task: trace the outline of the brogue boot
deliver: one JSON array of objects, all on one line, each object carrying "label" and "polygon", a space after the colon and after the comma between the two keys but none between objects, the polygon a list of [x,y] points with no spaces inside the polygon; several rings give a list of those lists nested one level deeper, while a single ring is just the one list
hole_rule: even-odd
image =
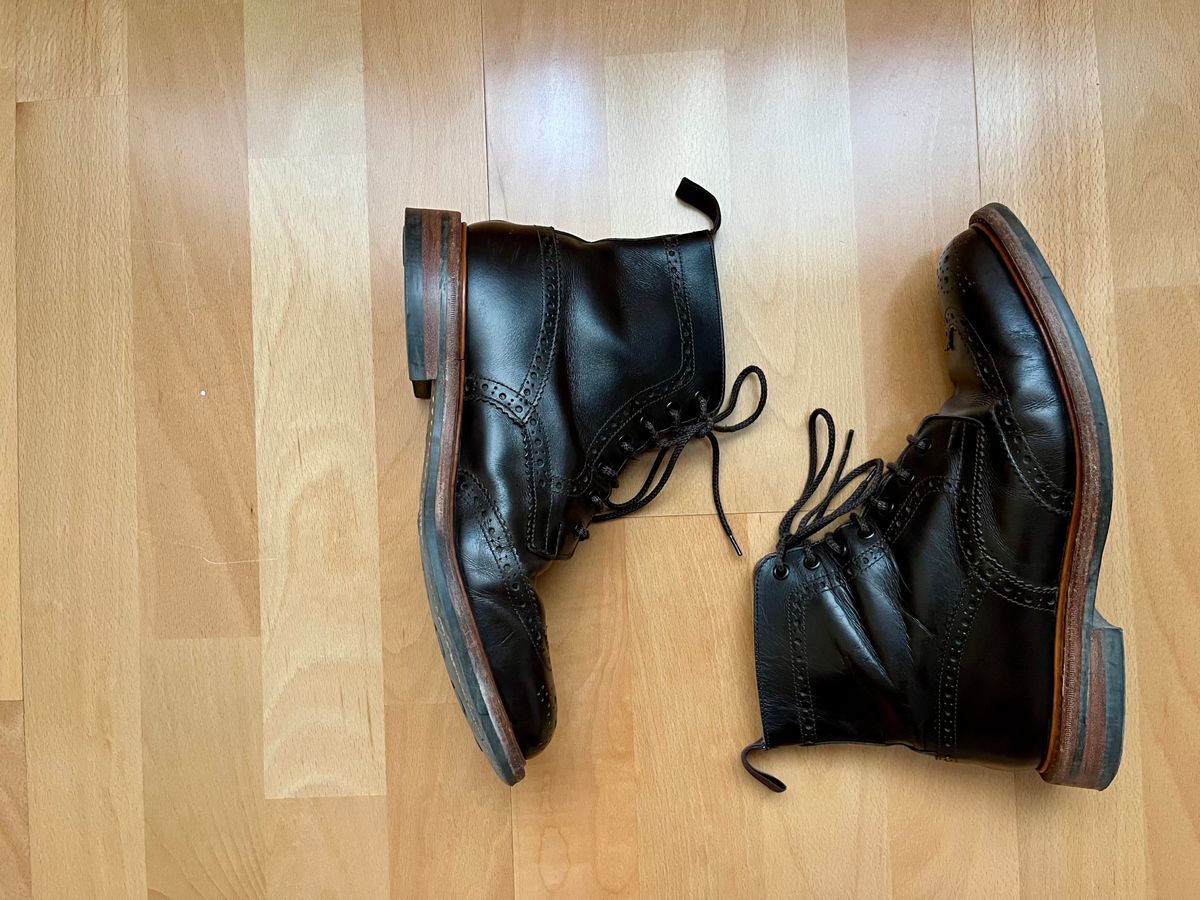
[{"label": "brogue boot", "polygon": [[1047,782],[1102,789],[1112,781],[1120,761],[1124,715],[1123,634],[1095,610],[1095,595],[1111,505],[1112,463],[1106,417],[1098,380],[1078,325],[1045,259],[1019,220],[1007,208],[994,203],[976,212],[942,257],[938,274],[954,393],[940,411],[924,419],[894,463],[872,460],[846,472],[850,439],[838,458],[833,419],[822,409],[810,418],[808,478],[801,498],[782,520],[777,550],[759,563],[755,577],[756,668],[764,737],[743,751],[743,762],[764,784],[781,791],[782,783],[751,766],[748,754],[786,744],[853,743],[901,744],[946,760],[966,760],[1005,768],[1035,768]]},{"label": "brogue boot", "polygon": [[[632,513],[658,496],[686,444],[704,437],[718,465],[717,434],[742,428],[759,416],[767,394],[761,370],[751,366],[736,378],[726,408],[723,333],[713,240],[721,213],[713,196],[685,178],[676,195],[711,218],[711,230],[641,239],[586,241],[558,230],[494,221],[465,226],[456,212],[408,209],[404,237],[406,316],[409,373],[417,396],[432,400],[419,523],[428,600],[451,681],[479,745],[501,778],[512,785],[524,774],[525,760],[547,746],[556,724],[556,704],[543,607],[534,583],[552,562],[570,557],[595,523]],[[641,489],[622,502],[612,498],[623,467],[643,451],[657,454]],[[750,373],[760,380],[758,408],[742,423],[727,423],[739,390]],[[714,503],[727,536],[734,539],[724,516],[714,471]]]}]

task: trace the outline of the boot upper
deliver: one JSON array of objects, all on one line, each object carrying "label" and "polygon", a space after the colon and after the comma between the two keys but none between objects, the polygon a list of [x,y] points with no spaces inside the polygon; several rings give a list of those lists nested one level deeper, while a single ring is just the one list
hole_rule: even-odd
[{"label": "boot upper", "polygon": [[544,748],[555,728],[555,699],[542,605],[534,587],[535,578],[553,561],[571,556],[593,518],[607,509],[621,469],[634,455],[721,405],[724,388],[723,339],[712,236],[708,231],[633,240],[586,241],[550,228],[488,222],[469,227],[466,244],[466,374],[456,504],[456,525],[460,564],[488,659],[525,756]]},{"label": "boot upper", "polygon": [[789,743],[847,742],[898,743],[945,758],[966,758],[1002,766],[1037,766],[1049,745],[1059,580],[1070,528],[1075,480],[1075,436],[1048,346],[1000,250],[976,227],[958,236],[943,253],[938,272],[954,393],[939,411],[924,420],[894,463],[869,469],[876,482],[864,511],[820,541],[781,542],[780,552],[761,561],[755,576],[756,661],[766,747]]}]

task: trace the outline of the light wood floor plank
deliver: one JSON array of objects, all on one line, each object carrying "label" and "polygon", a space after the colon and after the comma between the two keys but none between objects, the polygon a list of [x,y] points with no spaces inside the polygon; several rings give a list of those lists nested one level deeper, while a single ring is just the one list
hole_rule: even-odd
[{"label": "light wood floor plank", "polygon": [[0,71],[6,72],[6,77],[11,77],[14,92],[15,92],[17,33],[18,14],[17,0],[3,0],[0,4]]},{"label": "light wood floor plank", "polygon": [[444,703],[409,702],[387,706],[388,778],[388,828],[390,852],[389,884],[392,898],[503,898],[514,897],[514,852],[511,807],[514,792],[498,780],[476,746],[458,703],[454,700]]},{"label": "light wood floor plank", "polygon": [[733,31],[725,58],[731,176],[727,223],[718,237],[729,377],[749,363],[763,366],[771,384],[771,400],[760,422],[727,444],[724,492],[730,509],[748,512],[782,511],[792,504],[802,485],[807,416],[814,406],[828,407],[846,428],[864,423],[862,334],[859,319],[854,186],[845,17],[842,0],[805,0],[791,5],[759,0],[744,5],[744,21]]},{"label": "light wood floor plank", "polygon": [[1092,3],[1088,0],[1061,2],[983,0],[973,4],[981,182],[983,198],[1002,200],[1021,216],[1051,264],[1079,320],[1098,371],[1113,432],[1115,478],[1113,511],[1097,605],[1110,620],[1126,628],[1128,705],[1122,770],[1113,785],[1099,798],[1079,791],[1048,790],[1035,774],[1019,775],[1017,800],[1022,889],[1058,893],[1076,891],[1134,896],[1145,886],[1145,836],[1141,779],[1140,718],[1154,708],[1145,706],[1139,691],[1138,660],[1142,643],[1132,579],[1123,446],[1122,411],[1114,336],[1116,327]]},{"label": "light wood floor plank", "polygon": [[881,0],[850,0],[847,5],[850,99],[854,154],[854,179],[866,414],[863,423],[847,423],[861,429],[867,455],[895,456],[923,416],[939,408],[951,390],[946,368],[944,325],[936,288],[936,264],[945,245],[962,230],[979,202],[970,4],[965,0],[943,0],[921,5],[894,4]]},{"label": "light wood floor plank", "polygon": [[1102,103],[1114,282],[1119,287],[1164,286],[1194,286],[1200,283],[1200,243],[1192,238],[1195,211],[1200,204],[1200,44],[1200,5],[1188,0],[1161,0],[1149,3],[1136,0],[1097,0],[1095,22]]},{"label": "light wood floor plank", "polygon": [[[762,731],[755,700],[751,606],[748,587],[751,562],[732,563],[715,543],[708,517],[630,519],[624,526],[631,644],[639,884],[643,896],[718,897],[767,896],[769,885],[795,881],[795,843],[768,865],[763,820],[771,814],[762,802],[764,789],[741,770],[736,754]],[[746,516],[732,516],[731,523],[738,533],[747,534]]]},{"label": "light wood floor plank", "polygon": [[126,91],[126,0],[40,0],[33,2],[16,2],[17,101],[25,101],[117,95]]},{"label": "light wood floor plank", "polygon": [[[607,163],[605,67],[602,40],[605,6],[586,0],[491,0],[483,5],[487,98],[487,154],[491,216],[516,222],[547,223],[590,240],[610,236]],[[548,72],[544,61],[548,58],[571,61]],[[662,198],[662,213],[673,205],[669,196]]]},{"label": "light wood floor plank", "polygon": [[558,726],[551,745],[529,765],[524,783],[512,796],[517,897],[580,896],[637,896],[640,835],[637,822],[632,687],[632,638],[627,600],[625,522],[602,525],[578,551],[571,565],[560,565],[539,582],[539,591],[546,604],[559,702]]},{"label": "light wood floor plank", "polygon": [[385,788],[378,531],[372,382],[365,167],[360,156],[302,160],[256,160],[250,168],[259,516],[262,610],[265,784],[267,797],[381,795]]},{"label": "light wood floor plank", "polygon": [[364,147],[363,66],[360,0],[245,0],[245,20],[248,143],[250,158],[352,154],[362,154]]},{"label": "light wood floor plank", "polygon": [[267,897],[271,900],[322,900],[333,897],[349,900],[371,900],[388,896],[388,861],[387,800],[383,797],[338,797],[329,798],[276,799],[267,801],[270,827],[267,876]]},{"label": "light wood floor plank", "polygon": [[145,796],[147,881],[151,898],[241,898],[257,900],[266,896],[266,803],[263,799],[261,691],[259,642],[255,638],[201,640],[148,640],[142,648],[143,747]]},{"label": "light wood floor plank", "polygon": [[0,533],[6,536],[0,543],[0,701],[22,699],[19,568],[17,431],[18,423],[16,354],[16,284],[15,251],[16,231],[15,208],[15,72],[13,66],[13,36],[10,30],[15,10],[14,3],[0,4]]},{"label": "light wood floor plank", "polygon": [[129,17],[130,136],[137,393],[141,586],[147,632],[159,637],[257,636],[259,624],[249,226],[241,6],[237,5],[140,2],[131,5]]},{"label": "light wood floor plank", "polygon": [[125,99],[118,97],[28,104],[17,106],[17,242],[19,404],[23,418],[19,439],[22,602],[32,878],[39,896],[58,898],[145,895],[138,641],[139,636],[128,189]]},{"label": "light wood floor plank", "polygon": [[0,701],[0,883],[4,888],[5,896],[17,900],[31,897],[27,788],[27,766],[22,703],[14,701]]},{"label": "light wood floor plank", "polygon": [[[363,5],[364,90],[368,122],[367,137],[375,398],[385,687],[387,702],[453,702],[453,691],[443,665],[429,613],[417,543],[417,517],[429,403],[413,396],[405,357],[403,252],[404,211],[407,206],[458,210],[468,223],[488,218],[479,7],[475,2],[428,0],[401,6],[388,0],[368,0]],[[411,27],[414,19],[430,24],[428,33]]]},{"label": "light wood floor plank", "polygon": [[1155,896],[1168,897],[1189,895],[1200,880],[1200,825],[1194,813],[1200,806],[1200,780],[1196,779],[1197,755],[1192,737],[1200,726],[1200,679],[1192,635],[1200,622],[1200,611],[1194,601],[1200,587],[1193,552],[1172,526],[1176,511],[1199,499],[1196,484],[1178,474],[1178,458],[1194,458],[1200,451],[1200,421],[1189,385],[1178,376],[1193,365],[1195,347],[1200,338],[1200,288],[1126,288],[1118,291],[1122,405],[1126,412],[1126,434],[1137,436],[1137,451],[1128,455],[1129,492],[1141,502],[1131,505],[1129,533],[1134,553],[1132,589],[1137,607],[1139,697],[1129,698],[1144,705],[1141,751],[1149,880]]}]

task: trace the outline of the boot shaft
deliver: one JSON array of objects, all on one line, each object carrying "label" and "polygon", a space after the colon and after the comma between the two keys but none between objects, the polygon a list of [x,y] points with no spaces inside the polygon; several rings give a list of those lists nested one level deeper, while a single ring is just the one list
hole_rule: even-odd
[{"label": "boot shaft", "polygon": [[[665,430],[694,421],[702,407],[717,409],[724,394],[724,345],[712,233],[708,231],[648,238],[589,241],[550,228],[490,222],[469,226],[466,239],[468,316],[465,394],[473,410],[471,434],[494,436],[485,443],[463,448],[467,469],[508,472],[524,458],[527,501],[500,504],[536,520],[510,523],[530,533],[527,550],[546,559],[569,557],[576,545],[578,527],[585,527],[607,493],[601,470],[617,471]],[[520,436],[519,446],[506,447],[489,420],[499,414],[511,421],[510,441]],[[500,464],[497,454],[513,457]]]}]

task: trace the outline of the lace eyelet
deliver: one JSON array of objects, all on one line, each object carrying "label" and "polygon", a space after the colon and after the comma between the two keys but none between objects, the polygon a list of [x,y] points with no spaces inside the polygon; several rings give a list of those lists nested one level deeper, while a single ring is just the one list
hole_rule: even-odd
[{"label": "lace eyelet", "polygon": [[783,581],[789,576],[790,570],[786,563],[776,563],[772,571],[773,577],[778,581]]},{"label": "lace eyelet", "polygon": [[859,529],[858,534],[861,540],[869,540],[875,537],[876,531],[873,526],[869,526],[865,529]]},{"label": "lace eyelet", "polygon": [[821,566],[821,561],[815,556],[808,556],[806,555],[803,560],[803,567],[813,572]]},{"label": "lace eyelet", "polygon": [[893,505],[889,502],[881,499],[877,499],[872,502],[876,509],[885,514],[891,511]]},{"label": "lace eyelet", "polygon": [[668,414],[671,414],[679,411],[678,405],[673,401],[669,401],[666,405],[665,409]]},{"label": "lace eyelet", "polygon": [[618,446],[621,452],[627,454],[631,454],[635,452],[635,448],[633,444],[626,439],[622,439],[619,443]]},{"label": "lace eyelet", "polygon": [[603,501],[601,497],[598,493],[592,493],[589,498],[589,503],[594,507],[598,508],[602,505]]},{"label": "lace eyelet", "polygon": [[658,428],[647,418],[643,417],[640,421],[641,427],[652,434],[657,434]]},{"label": "lace eyelet", "polygon": [[693,398],[699,405],[703,406],[707,406],[707,399],[705,395],[700,391],[694,392]]},{"label": "lace eyelet", "polygon": [[932,445],[930,439],[922,438],[916,445],[918,452],[923,455],[929,451]]}]

